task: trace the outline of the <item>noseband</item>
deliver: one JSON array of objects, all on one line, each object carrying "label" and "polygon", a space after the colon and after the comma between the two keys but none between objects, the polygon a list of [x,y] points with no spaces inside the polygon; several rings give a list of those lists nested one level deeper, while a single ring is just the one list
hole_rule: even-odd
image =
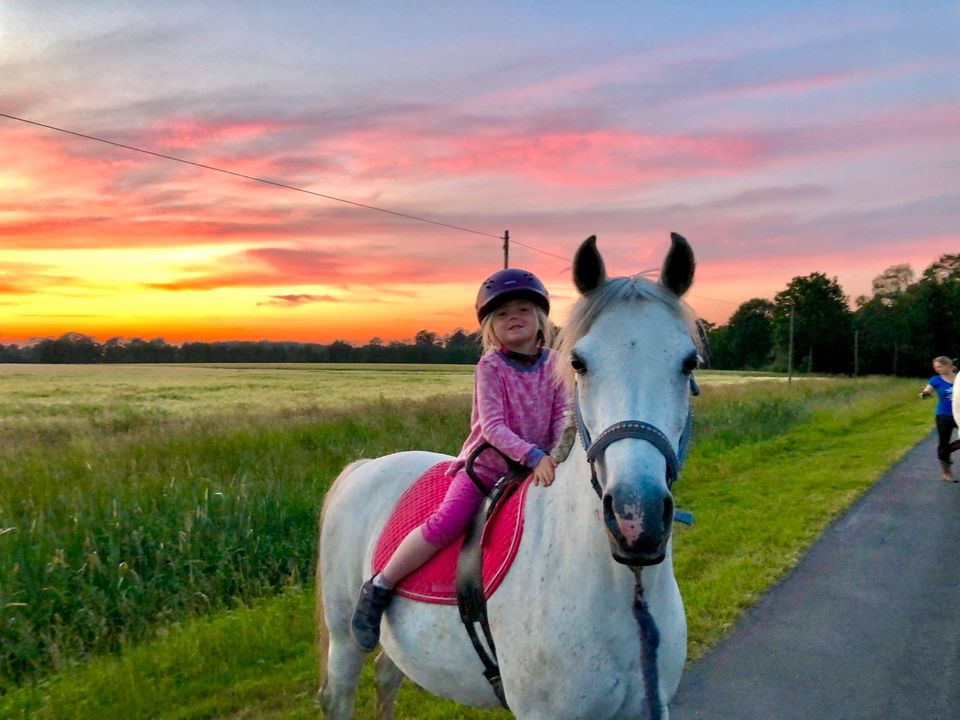
[{"label": "noseband", "polygon": [[[670,441],[660,429],[648,422],[637,420],[627,420],[618,422],[605,429],[596,439],[592,440],[581,413],[579,398],[579,389],[577,385],[574,392],[574,411],[577,428],[587,456],[591,471],[591,484],[598,496],[602,498],[602,491],[597,476],[595,463],[609,445],[617,441],[628,438],[642,439],[654,446],[662,455],[666,462],[666,481],[669,490],[677,478],[688,448],[692,421],[692,410],[688,410],[684,430],[679,441],[679,451],[675,452]],[[701,392],[692,374],[689,380],[690,394],[696,397]]]}]

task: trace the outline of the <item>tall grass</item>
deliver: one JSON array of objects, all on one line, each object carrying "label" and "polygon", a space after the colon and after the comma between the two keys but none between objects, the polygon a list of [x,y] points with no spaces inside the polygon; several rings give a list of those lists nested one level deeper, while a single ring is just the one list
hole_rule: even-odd
[{"label": "tall grass", "polygon": [[445,397],[409,404],[383,401],[284,426],[282,418],[239,429],[229,424],[207,423],[160,434],[145,431],[126,436],[74,438],[60,445],[21,446],[17,458],[8,457],[0,469],[0,688],[8,687],[41,670],[62,668],[68,659],[111,650],[138,639],[171,620],[272,593],[310,577],[318,510],[329,481],[351,460],[420,446],[455,453],[467,431],[469,397]]},{"label": "tall grass", "polygon": [[[455,453],[467,431],[470,397],[460,394],[405,402],[348,403],[340,409],[313,408],[291,416],[290,411],[247,413],[237,409],[171,418],[163,413],[128,412],[128,421],[104,424],[97,418],[124,416],[123,407],[95,407],[89,424],[47,425],[41,419],[0,441],[0,692],[89,656],[126,647],[161,631],[173,621],[234,606],[310,581],[318,510],[329,482],[350,460],[414,447]],[[711,387],[708,377],[697,405],[694,444],[686,475],[706,471],[720,454],[772,444],[791,429],[825,416],[850,414],[852,408],[879,408],[908,392],[907,386],[886,381],[810,381],[788,388],[781,383]],[[680,504],[691,501],[696,511],[701,501],[693,492],[684,497],[686,482],[679,484]],[[697,535],[679,536],[678,552]]]}]

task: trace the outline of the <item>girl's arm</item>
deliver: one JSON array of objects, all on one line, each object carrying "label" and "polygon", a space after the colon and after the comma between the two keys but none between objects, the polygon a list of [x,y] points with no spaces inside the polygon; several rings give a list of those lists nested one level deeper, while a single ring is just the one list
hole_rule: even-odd
[{"label": "girl's arm", "polygon": [[924,388],[919,394],[920,398],[926,398],[930,396],[934,390],[933,385],[927,384]]},{"label": "girl's arm", "polygon": [[514,433],[506,424],[505,415],[506,387],[492,365],[488,363],[482,363],[477,366],[476,377],[476,399],[481,432],[486,441],[514,460],[528,467],[535,467],[545,453],[534,445],[524,440]]}]

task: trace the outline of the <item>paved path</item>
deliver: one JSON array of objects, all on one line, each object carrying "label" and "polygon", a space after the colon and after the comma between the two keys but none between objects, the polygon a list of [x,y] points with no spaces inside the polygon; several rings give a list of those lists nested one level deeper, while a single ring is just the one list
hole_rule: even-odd
[{"label": "paved path", "polygon": [[671,709],[671,720],[960,720],[960,485],[941,482],[935,454],[936,439],[932,434],[913,449],[844,514],[833,523],[792,572],[742,618],[720,644],[687,671]]}]

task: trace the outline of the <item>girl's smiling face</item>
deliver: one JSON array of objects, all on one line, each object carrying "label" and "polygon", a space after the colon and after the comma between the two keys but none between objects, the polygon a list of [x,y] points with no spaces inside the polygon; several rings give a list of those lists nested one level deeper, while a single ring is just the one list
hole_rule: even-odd
[{"label": "girl's smiling face", "polygon": [[538,347],[538,341],[539,323],[534,304],[530,301],[519,299],[513,299],[496,308],[492,313],[493,330],[497,338],[506,349],[523,354],[534,354]]}]

